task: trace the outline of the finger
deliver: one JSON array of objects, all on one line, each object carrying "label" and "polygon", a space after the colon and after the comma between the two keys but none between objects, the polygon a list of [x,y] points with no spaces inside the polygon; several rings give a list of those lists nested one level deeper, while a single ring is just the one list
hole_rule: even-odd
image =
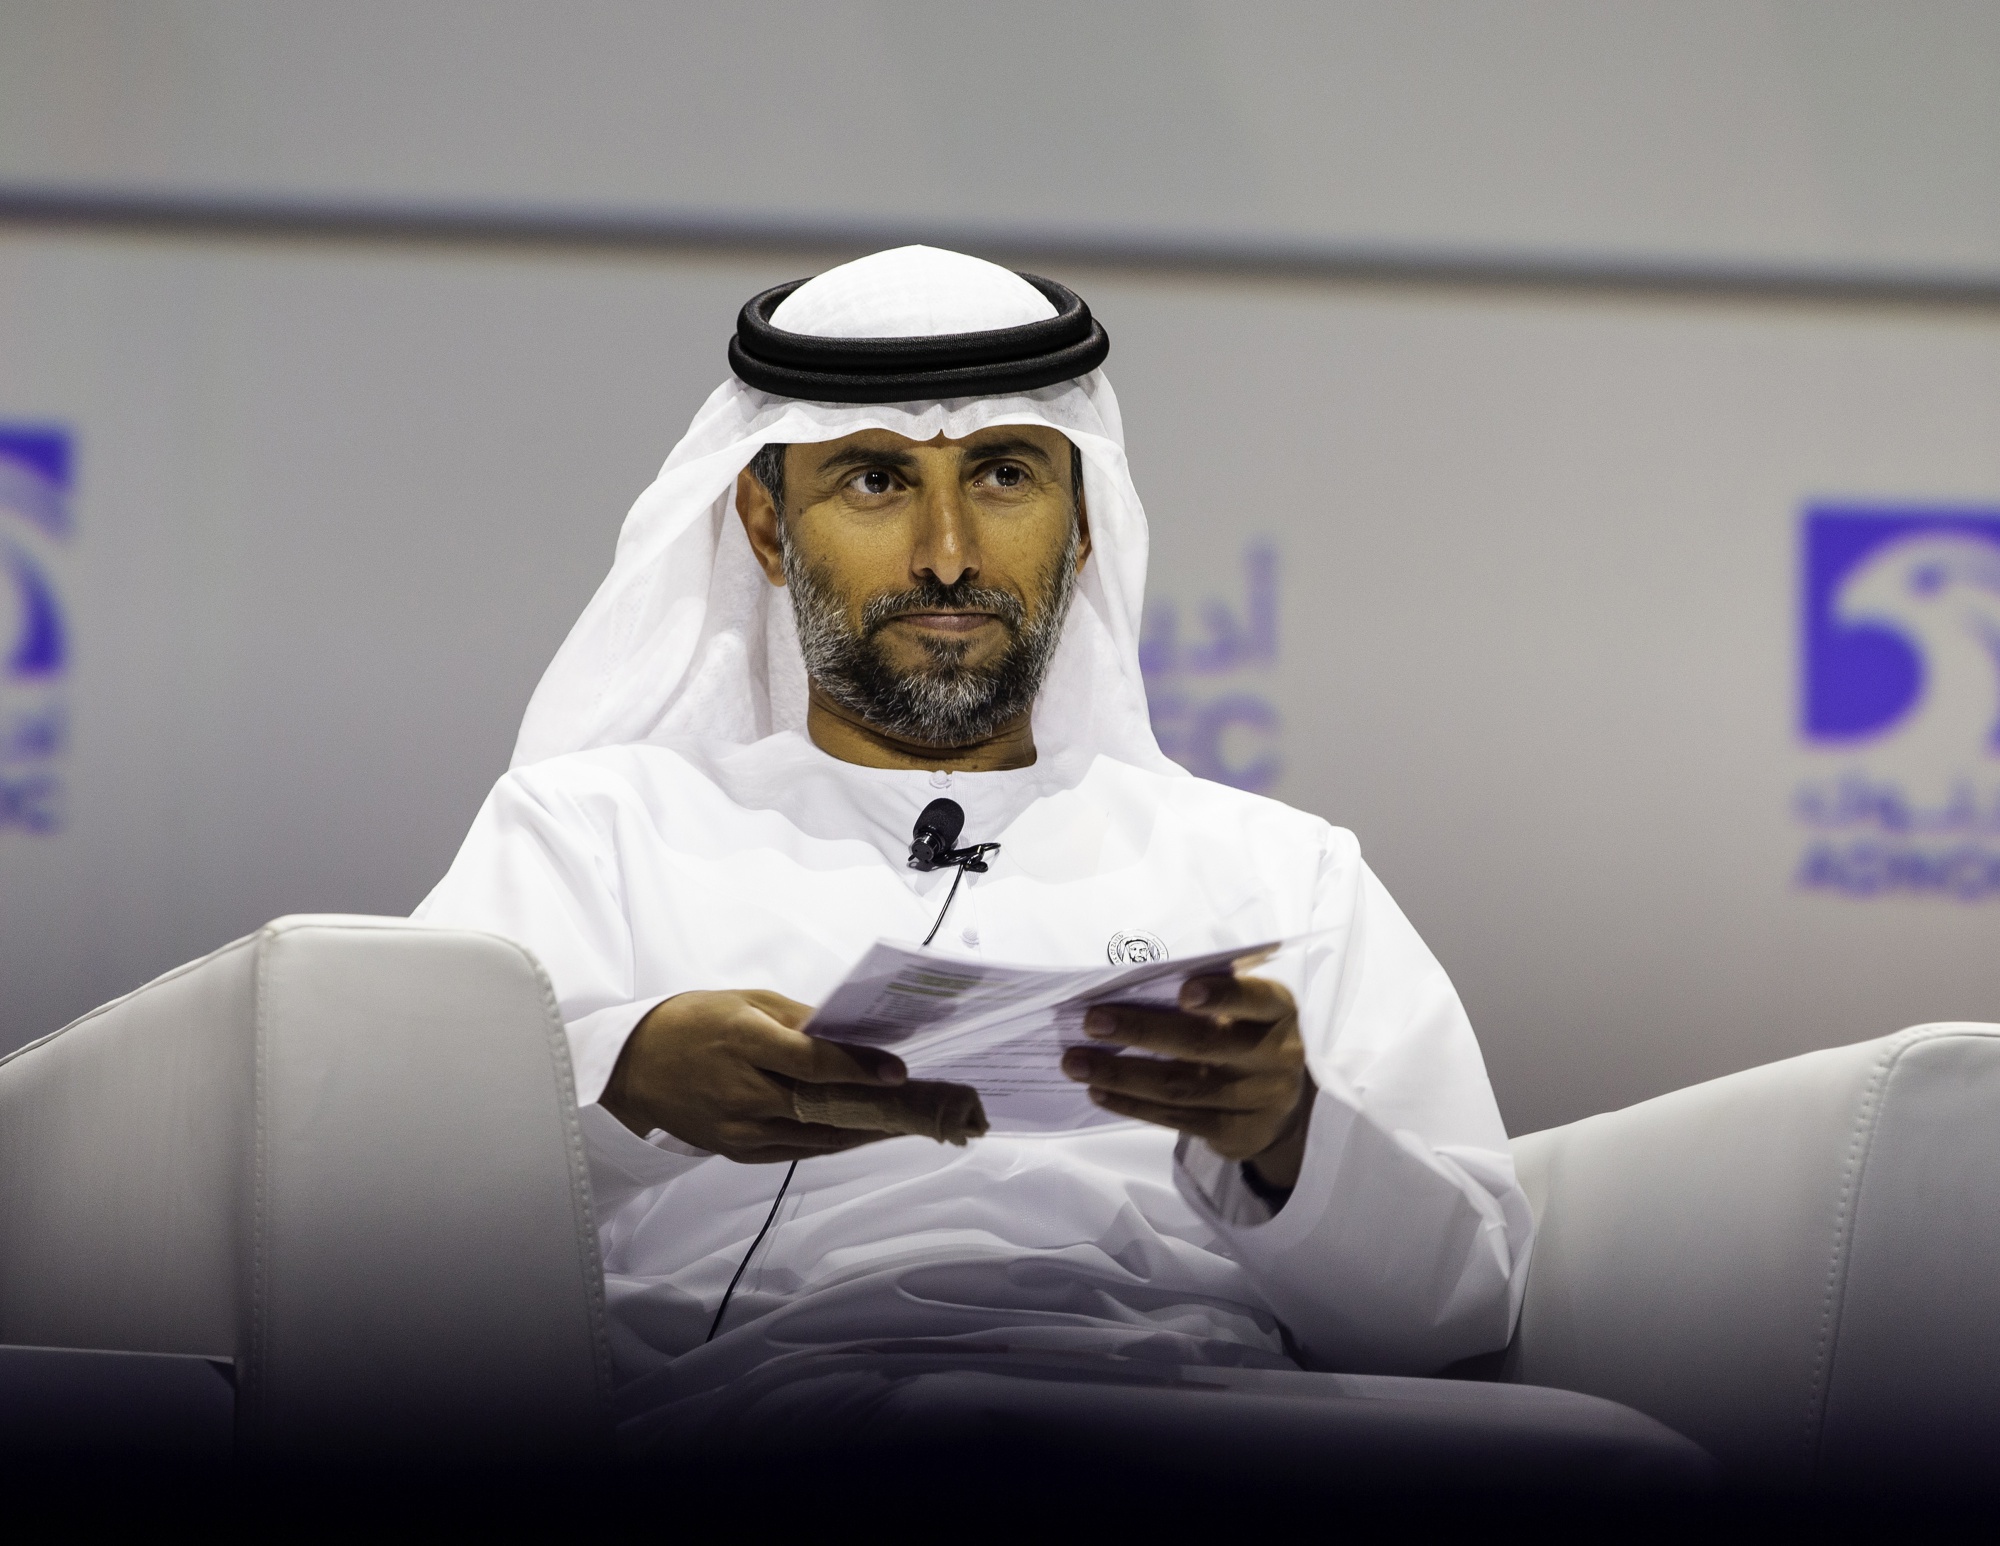
[{"label": "finger", "polygon": [[1269,1028],[1263,1024],[1221,1022],[1174,1010],[1124,1005],[1097,1005],[1087,1012],[1084,1024],[1085,1033],[1095,1040],[1167,1056],[1228,1064],[1253,1063]]},{"label": "finger", "polygon": [[790,1120],[783,1120],[765,1124],[771,1142],[814,1152],[834,1152],[852,1148],[884,1136],[871,1130],[848,1128],[830,1124]]},{"label": "finger", "polygon": [[1066,1075],[1088,1082],[1093,1088],[1178,1107],[1235,1112],[1261,1111],[1285,1098],[1280,1081],[1246,1075],[1219,1065],[1116,1055],[1104,1050],[1077,1048],[1067,1051],[1062,1063]]},{"label": "finger", "polygon": [[961,1144],[990,1130],[978,1092],[969,1086],[941,1081],[913,1081],[897,1089],[887,1090],[854,1085],[831,1085],[788,1081],[795,1117],[801,1121],[876,1132],[926,1136],[940,1142]]},{"label": "finger", "polygon": [[1113,1091],[1092,1087],[1088,1097],[1099,1107],[1113,1113],[1169,1128],[1198,1137],[1208,1138],[1220,1133],[1233,1119],[1230,1113],[1171,1105]]},{"label": "finger", "polygon": [[901,1060],[882,1050],[848,1045],[804,1034],[746,1006],[739,1033],[746,1056],[753,1066],[803,1082],[897,1086],[907,1081],[907,1072]]},{"label": "finger", "polygon": [[1295,1015],[1296,1007],[1291,994],[1283,984],[1267,978],[1212,975],[1190,978],[1182,985],[1177,1002],[1182,1010],[1211,1018],[1272,1024]]},{"label": "finger", "polygon": [[1189,1108],[1148,1101],[1138,1097],[1093,1089],[1089,1094],[1093,1102],[1107,1111],[1167,1128],[1203,1139],[1214,1151],[1226,1159],[1243,1160],[1265,1151],[1271,1142],[1267,1124],[1253,1115]]},{"label": "finger", "polygon": [[735,1160],[751,1155],[775,1155],[781,1152],[791,1158],[841,1152],[889,1135],[864,1130],[802,1121],[788,1117],[738,1118],[722,1124],[716,1138],[718,1151]]}]

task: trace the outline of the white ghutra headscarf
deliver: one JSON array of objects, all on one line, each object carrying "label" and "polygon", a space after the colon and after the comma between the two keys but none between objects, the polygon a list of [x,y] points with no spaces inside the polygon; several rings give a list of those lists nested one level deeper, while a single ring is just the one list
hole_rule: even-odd
[{"label": "white ghutra headscarf", "polygon": [[[1127,465],[1117,399],[1101,368],[1076,379],[1012,395],[864,405],[805,401],[764,392],[733,378],[715,390],[624,521],[611,571],[564,642],[529,703],[511,762],[516,767],[574,751],[609,745],[683,738],[742,743],[806,726],[806,680],[788,598],[767,582],[733,509],[736,477],[764,444],[825,442],[876,426],[916,441],[964,437],[996,423],[1038,423],[1065,434],[1081,451],[1092,544],[1052,667],[1032,713],[1036,743],[1045,753],[1098,753],[1161,772],[1181,771],[1160,752],[1150,726],[1137,649],[1149,543],[1146,519]],[[1016,274],[979,258],[915,245],[873,255],[829,270],[796,289],[770,317],[787,332],[830,338],[910,338],[1011,328],[1056,316],[1051,300]]]}]

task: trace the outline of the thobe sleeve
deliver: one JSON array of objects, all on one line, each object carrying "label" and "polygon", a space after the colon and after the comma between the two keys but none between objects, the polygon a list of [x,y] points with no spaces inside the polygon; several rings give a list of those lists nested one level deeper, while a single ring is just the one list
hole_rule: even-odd
[{"label": "thobe sleeve", "polygon": [[507,774],[488,796],[448,873],[412,916],[422,920],[497,933],[528,948],[548,973],[564,1023],[599,1204],[679,1175],[706,1156],[662,1132],[643,1139],[596,1106],[632,1029],[666,995],[638,993],[634,980],[634,951],[619,878],[616,841],[621,793],[610,779],[603,786],[538,778],[533,768]]},{"label": "thobe sleeve", "polygon": [[1296,982],[1309,1067],[1318,1087],[1299,1181],[1276,1213],[1243,1182],[1241,1171],[1202,1142],[1183,1138],[1177,1150],[1176,1183],[1258,1285],[1310,1368],[1425,1374],[1507,1343],[1524,1286],[1533,1225],[1471,1027],[1447,976],[1345,834],[1338,832],[1323,863],[1313,926],[1324,931]]}]

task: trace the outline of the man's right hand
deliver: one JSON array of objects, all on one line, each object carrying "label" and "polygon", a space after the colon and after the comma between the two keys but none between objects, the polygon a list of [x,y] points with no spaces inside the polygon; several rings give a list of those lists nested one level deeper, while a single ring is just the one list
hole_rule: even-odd
[{"label": "man's right hand", "polygon": [[840,1085],[843,1096],[892,1109],[903,1101],[907,1074],[900,1060],[884,1052],[842,1045],[802,1034],[812,1008],[766,990],[687,992],[658,1004],[641,1021],[627,1041],[599,1103],[641,1137],[659,1128],[688,1144],[742,1163],[788,1162],[841,1151],[889,1137],[891,1133],[802,1122],[795,1118],[790,1084]]}]

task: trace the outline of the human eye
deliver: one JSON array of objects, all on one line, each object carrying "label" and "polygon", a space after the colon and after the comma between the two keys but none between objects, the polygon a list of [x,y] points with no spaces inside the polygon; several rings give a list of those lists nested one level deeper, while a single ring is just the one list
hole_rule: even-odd
[{"label": "human eye", "polygon": [[982,478],[996,488],[1012,490],[1022,489],[1028,486],[1032,480],[1032,475],[1026,467],[1017,462],[1004,461],[987,468]]},{"label": "human eye", "polygon": [[893,491],[896,481],[894,475],[885,468],[867,468],[850,479],[847,486],[852,492],[869,497],[879,497]]}]

